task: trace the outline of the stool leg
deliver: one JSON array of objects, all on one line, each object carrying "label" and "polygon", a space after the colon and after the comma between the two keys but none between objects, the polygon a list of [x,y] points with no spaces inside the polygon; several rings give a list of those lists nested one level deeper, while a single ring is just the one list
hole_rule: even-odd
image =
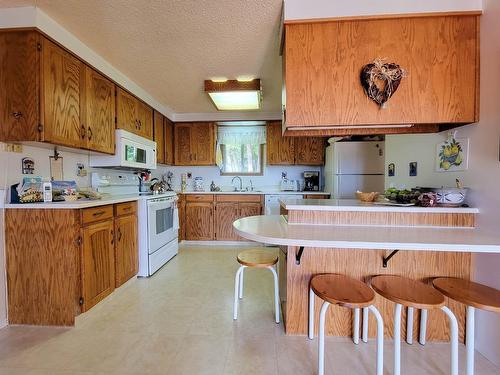
[{"label": "stool leg", "polygon": [[319,334],[318,360],[318,375],[324,375],[324,350],[325,320],[327,311],[330,303],[325,301],[322,306],[320,311]]},{"label": "stool leg", "polygon": [[278,279],[276,271],[273,266],[271,266],[267,268],[270,269],[273,274],[274,280],[274,289],[275,309],[275,322],[277,323],[281,322],[279,317],[280,313],[279,298],[279,288]]},{"label": "stool leg", "polygon": [[308,318],[309,322],[308,327],[308,336],[311,341],[314,337],[314,322],[315,314],[314,307],[315,303],[314,298],[315,295],[312,289],[313,288],[309,288],[309,309]]},{"label": "stool leg", "polygon": [[467,361],[466,375],[474,375],[474,367],[475,333],[475,308],[471,306],[467,306],[466,325],[466,346],[467,356],[466,363]]},{"label": "stool leg", "polygon": [[243,297],[243,292],[244,274],[244,267],[241,271],[239,283],[239,299],[242,299]]},{"label": "stool leg", "polygon": [[421,312],[420,321],[420,325],[419,342],[421,345],[425,345],[426,341],[426,336],[427,316],[427,311],[426,309],[422,309]]},{"label": "stool leg", "polygon": [[445,312],[449,319],[450,323],[451,339],[450,337],[451,351],[451,375],[458,375],[458,325],[457,320],[455,316],[451,310],[448,307],[444,306],[440,309]]},{"label": "stool leg", "polygon": [[394,314],[394,375],[400,375],[400,368],[401,358],[400,360],[401,352],[401,341],[400,343],[401,337],[401,314],[402,304],[396,304]]},{"label": "stool leg", "polygon": [[246,266],[240,266],[236,273],[235,278],[234,298],[233,313],[233,319],[237,321],[238,309],[238,299],[239,291],[240,275],[245,267]]},{"label": "stool leg", "polygon": [[362,341],[366,343],[368,342],[368,326],[369,322],[368,317],[368,310],[367,308],[363,308],[363,313],[362,332]]},{"label": "stool leg", "polygon": [[359,344],[359,333],[360,313],[360,308],[355,308],[354,311],[353,331],[353,341],[355,345]]},{"label": "stool leg", "polygon": [[383,351],[384,329],[384,324],[383,319],[380,313],[377,308],[373,304],[367,308],[373,313],[375,317],[377,322],[377,360],[376,375],[383,375]]},{"label": "stool leg", "polygon": [[407,310],[407,325],[406,342],[411,345],[413,342],[413,316],[414,311],[413,307],[408,307]]}]

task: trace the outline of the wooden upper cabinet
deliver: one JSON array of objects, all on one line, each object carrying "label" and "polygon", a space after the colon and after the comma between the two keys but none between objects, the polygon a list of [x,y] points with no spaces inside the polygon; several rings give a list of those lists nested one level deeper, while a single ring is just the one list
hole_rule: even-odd
[{"label": "wooden upper cabinet", "polygon": [[300,165],[324,165],[326,143],[326,138],[310,137],[295,137],[295,164]]},{"label": "wooden upper cabinet", "polygon": [[137,134],[143,137],[153,140],[153,109],[148,105],[141,101],[138,101],[138,120],[139,130]]},{"label": "wooden upper cabinet", "polygon": [[[347,20],[326,22],[291,24],[285,25],[284,72],[286,83],[285,124],[287,128],[320,127],[339,125],[354,125],[411,124],[463,124],[479,121],[479,15],[464,15],[440,15],[400,18]],[[382,109],[366,96],[360,82],[360,74],[362,67],[378,58],[385,58],[387,63],[396,63],[408,73],[397,90]],[[398,132],[413,132],[411,128],[399,128]]]},{"label": "wooden upper cabinet", "polygon": [[134,215],[128,215],[115,218],[115,287],[119,287],[124,283],[137,274],[138,270],[138,254],[137,221],[137,217]]},{"label": "wooden upper cabinet", "polygon": [[196,123],[177,123],[174,127],[174,161],[175,165],[190,165],[194,166],[215,165],[215,124],[210,122],[198,122]]},{"label": "wooden upper cabinet", "polygon": [[212,202],[186,202],[185,209],[185,236],[186,240],[214,240],[214,206]]},{"label": "wooden upper cabinet", "polygon": [[294,164],[295,156],[294,157],[295,150],[294,137],[282,137],[282,122],[268,122],[266,129],[266,138],[267,160],[267,164],[272,165],[290,165]]},{"label": "wooden upper cabinet", "polygon": [[138,122],[139,102],[134,96],[123,89],[117,86],[116,105],[117,109],[116,111],[117,119],[116,128],[126,130],[133,133],[138,133],[139,129]]},{"label": "wooden upper cabinet", "polygon": [[161,164],[165,164],[166,157],[165,146],[165,125],[164,120],[165,120],[164,116],[160,113],[154,110],[154,140],[156,143],[157,163]]},{"label": "wooden upper cabinet", "polygon": [[86,128],[80,121],[80,95],[84,73],[84,64],[75,57],[54,43],[42,37],[42,80],[41,110],[42,116],[43,140],[55,144],[79,148],[86,145]]},{"label": "wooden upper cabinet", "polygon": [[86,311],[110,294],[115,289],[115,270],[113,230],[113,219],[89,225],[83,228],[82,255],[81,260],[82,264],[81,275],[81,279],[83,303],[82,310]]},{"label": "wooden upper cabinet", "polygon": [[91,68],[87,66],[85,68],[85,81],[82,98],[82,106],[81,111],[83,119],[82,124],[85,128],[86,140],[86,148],[96,151],[113,154],[115,151],[115,87],[114,83]]},{"label": "wooden upper cabinet", "polygon": [[0,141],[39,141],[41,135],[38,128],[39,122],[39,60],[40,54],[38,47],[40,35],[33,31],[25,31],[21,32],[0,32]]},{"label": "wooden upper cabinet", "polygon": [[174,125],[172,121],[165,117],[164,119],[165,145],[165,164],[169,165],[173,165],[174,163]]}]

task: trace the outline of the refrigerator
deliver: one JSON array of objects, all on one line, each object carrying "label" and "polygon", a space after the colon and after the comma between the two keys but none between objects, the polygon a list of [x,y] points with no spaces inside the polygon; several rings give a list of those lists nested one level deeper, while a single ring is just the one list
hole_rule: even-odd
[{"label": "refrigerator", "polygon": [[332,198],[341,199],[349,199],[356,198],[356,191],[370,192],[374,191],[383,193],[385,183],[384,179],[385,163],[384,141],[366,141],[362,142],[354,141],[335,141],[331,138],[330,143],[326,150],[326,156],[324,173],[325,183],[325,190],[330,193]]}]

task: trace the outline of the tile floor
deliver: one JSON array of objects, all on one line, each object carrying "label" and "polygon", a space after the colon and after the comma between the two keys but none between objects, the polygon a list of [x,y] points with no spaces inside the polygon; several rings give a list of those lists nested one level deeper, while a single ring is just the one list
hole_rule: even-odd
[{"label": "tile floor", "polygon": [[[71,329],[43,327],[10,327],[0,330],[0,375],[128,374],[187,374],[191,375],[206,374],[316,374],[316,360],[317,340],[310,341],[304,337],[285,337],[282,326],[273,322],[272,274],[264,270],[246,270],[245,275],[245,298],[240,305],[239,321],[232,321],[232,305],[234,274],[237,268],[235,257],[237,250],[229,247],[183,247],[178,255],[152,278],[132,280],[90,311],[78,317],[76,327]],[[328,374],[374,374],[375,342],[356,346],[348,339],[328,338],[326,344],[326,370]],[[426,347],[402,345],[402,369],[404,374],[449,374],[449,345],[440,343],[429,343]],[[478,353],[476,363],[477,375],[500,374],[500,370]],[[385,344],[385,374],[392,374],[392,343]],[[463,375],[465,352],[462,344],[460,349],[461,371]]]}]

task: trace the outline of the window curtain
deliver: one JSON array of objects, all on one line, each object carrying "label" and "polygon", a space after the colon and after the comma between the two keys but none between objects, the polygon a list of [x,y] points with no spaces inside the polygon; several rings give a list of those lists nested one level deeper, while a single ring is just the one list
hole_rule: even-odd
[{"label": "window curtain", "polygon": [[261,145],[266,143],[266,126],[218,126],[218,132],[216,154],[216,164],[222,171],[223,163],[221,145],[226,144],[240,145],[251,144],[257,144]]}]

